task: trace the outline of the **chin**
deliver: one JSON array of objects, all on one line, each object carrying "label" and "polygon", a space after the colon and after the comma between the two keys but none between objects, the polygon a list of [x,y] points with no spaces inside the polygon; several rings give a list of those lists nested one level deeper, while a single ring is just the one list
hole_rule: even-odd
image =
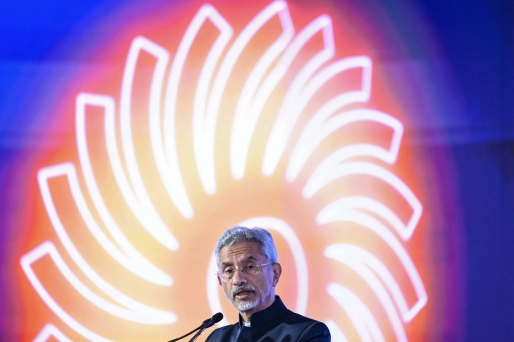
[{"label": "chin", "polygon": [[234,305],[238,310],[239,311],[243,312],[251,310],[255,308],[260,304],[260,300],[250,302],[246,301],[238,302],[240,303],[233,302]]}]

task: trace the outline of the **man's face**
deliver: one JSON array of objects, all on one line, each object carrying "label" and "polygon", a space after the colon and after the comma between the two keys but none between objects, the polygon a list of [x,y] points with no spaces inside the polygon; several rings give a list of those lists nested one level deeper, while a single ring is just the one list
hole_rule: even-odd
[{"label": "man's face", "polygon": [[255,265],[267,264],[270,261],[262,254],[260,244],[252,242],[245,242],[222,248],[219,255],[219,260],[220,266],[219,273],[222,274],[226,268],[238,269],[230,280],[225,280],[218,277],[219,282],[223,289],[226,296],[233,305],[241,312],[251,313],[260,311],[268,307],[274,302],[275,296],[274,288],[278,282],[281,271],[279,264],[271,264],[259,267],[260,273],[253,275],[238,270],[251,263]]}]

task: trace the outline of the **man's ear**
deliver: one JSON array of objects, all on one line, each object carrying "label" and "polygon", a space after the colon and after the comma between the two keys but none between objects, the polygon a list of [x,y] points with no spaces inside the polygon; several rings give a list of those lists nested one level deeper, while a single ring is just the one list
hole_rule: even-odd
[{"label": "man's ear", "polygon": [[215,276],[217,277],[218,282],[221,287],[222,285],[222,283],[219,275]]},{"label": "man's ear", "polygon": [[275,288],[278,284],[282,271],[281,265],[278,263],[274,263],[273,265],[272,263],[273,275],[273,285]]}]

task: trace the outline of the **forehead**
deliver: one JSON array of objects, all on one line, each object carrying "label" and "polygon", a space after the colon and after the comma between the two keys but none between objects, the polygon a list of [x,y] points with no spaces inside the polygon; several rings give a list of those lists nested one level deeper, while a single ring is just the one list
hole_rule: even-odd
[{"label": "forehead", "polygon": [[262,259],[264,256],[260,244],[253,242],[241,242],[233,245],[229,247],[223,247],[220,251],[219,255],[220,263],[231,263],[241,261],[248,259]]}]

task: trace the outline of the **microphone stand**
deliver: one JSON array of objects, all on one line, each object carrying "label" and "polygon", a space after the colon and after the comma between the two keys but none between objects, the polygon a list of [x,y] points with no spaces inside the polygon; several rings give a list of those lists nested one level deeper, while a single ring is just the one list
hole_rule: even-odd
[{"label": "microphone stand", "polygon": [[193,336],[189,342],[194,342],[200,335],[204,330],[210,326],[211,325],[207,324],[202,327],[200,327],[200,330]]},{"label": "microphone stand", "polygon": [[203,321],[201,325],[197,328],[187,334],[175,339],[174,339],[167,342],[174,342],[180,340],[185,337],[186,337],[195,332],[198,331],[193,337],[190,341],[191,342],[195,341],[205,329],[209,328],[223,319],[223,315],[220,311],[210,318]]},{"label": "microphone stand", "polygon": [[[207,327],[205,327],[210,319],[208,319],[202,323],[202,325],[188,333],[182,336],[172,340],[168,341],[169,342],[174,342],[180,340],[184,338],[201,329],[202,329],[202,331]],[[200,335],[198,334],[197,334],[198,336]]]}]

